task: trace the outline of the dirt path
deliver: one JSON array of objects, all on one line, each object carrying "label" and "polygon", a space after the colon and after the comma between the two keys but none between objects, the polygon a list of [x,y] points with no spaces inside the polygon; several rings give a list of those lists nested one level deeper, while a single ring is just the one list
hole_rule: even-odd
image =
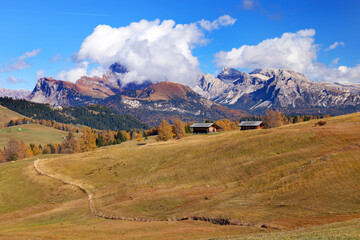
[{"label": "dirt path", "polygon": [[107,214],[102,213],[96,210],[93,200],[93,195],[84,185],[66,180],[63,179],[55,175],[47,173],[39,167],[39,165],[40,159],[36,159],[38,160],[34,161],[33,165],[36,171],[40,174],[57,180],[64,183],[64,184],[68,184],[76,187],[86,194],[88,200],[88,204],[90,213],[94,216],[103,218],[108,219],[117,220],[138,221],[144,222],[157,221],[163,221],[165,220],[151,219],[135,218],[123,217],[115,216]]},{"label": "dirt path", "polygon": [[33,162],[34,169],[40,174],[57,180],[64,183],[64,184],[68,184],[76,187],[86,194],[88,201],[89,210],[91,215],[107,219],[116,220],[139,221],[139,222],[172,221],[184,221],[189,220],[209,222],[209,223],[221,225],[226,225],[249,226],[254,226],[254,224],[242,222],[238,220],[234,219],[213,218],[198,216],[185,217],[178,219],[174,218],[174,217],[167,220],[154,219],[134,218],[116,216],[102,213],[96,209],[93,200],[93,195],[84,185],[65,180],[53,174],[47,173],[43,170],[39,168],[40,158]]}]

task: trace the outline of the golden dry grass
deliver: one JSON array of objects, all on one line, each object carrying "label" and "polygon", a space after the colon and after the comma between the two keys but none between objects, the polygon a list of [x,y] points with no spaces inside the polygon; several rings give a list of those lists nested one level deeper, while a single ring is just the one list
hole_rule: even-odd
[{"label": "golden dry grass", "polygon": [[[30,211],[15,204],[8,212],[0,215],[0,219],[8,219],[0,228],[0,239],[22,239],[26,238],[45,239],[195,239],[212,237],[222,239],[352,239],[360,236],[360,177],[360,113],[328,119],[324,127],[313,127],[314,122],[308,122],[286,126],[276,129],[248,131],[243,132],[235,131],[212,135],[191,136],[181,140],[157,143],[151,140],[144,146],[138,146],[136,142],[127,142],[118,146],[102,148],[92,152],[41,160],[38,165],[45,171],[61,178],[85,185],[95,195],[95,206],[100,211],[111,215],[164,220],[192,216],[237,219],[252,226],[222,226],[196,221],[133,222],[108,220],[93,217],[89,214],[86,197],[71,193],[55,204],[55,208],[43,209],[35,207]],[[53,189],[43,182],[44,193],[41,199],[51,198]],[[21,170],[32,178],[20,180],[28,181],[37,177],[33,172]],[[10,214],[22,214],[29,213],[23,218],[14,217]],[[40,206],[32,200],[28,206]],[[12,187],[6,187],[6,193]],[[0,200],[2,195],[0,186]]]},{"label": "golden dry grass", "polygon": [[192,136],[181,140],[162,143],[154,143],[142,146],[131,143],[87,153],[63,157],[42,162],[42,167],[48,171],[80,183],[84,183],[95,196],[95,205],[101,212],[118,216],[158,219],[180,218],[188,216],[203,216],[215,218],[229,218],[256,225],[264,224],[277,228],[288,229],[325,223],[359,217],[360,192],[356,191],[360,183],[360,165],[359,160],[360,138],[360,114],[354,114],[328,120],[328,125],[321,127],[313,127],[314,122],[303,123],[276,129],[243,132],[235,131],[209,136]]}]

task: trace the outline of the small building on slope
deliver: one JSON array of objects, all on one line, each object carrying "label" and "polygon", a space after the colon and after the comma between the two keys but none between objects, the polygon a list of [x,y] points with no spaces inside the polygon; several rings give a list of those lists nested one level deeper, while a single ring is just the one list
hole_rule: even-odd
[{"label": "small building on slope", "polygon": [[243,121],[237,126],[241,128],[240,130],[245,130],[256,129],[260,129],[264,127],[262,126],[264,126],[262,121]]},{"label": "small building on slope", "polygon": [[202,133],[206,134],[209,133],[213,133],[218,132],[221,128],[221,127],[214,123],[195,123],[190,126],[191,129],[192,127],[193,133],[193,134],[197,134]]}]

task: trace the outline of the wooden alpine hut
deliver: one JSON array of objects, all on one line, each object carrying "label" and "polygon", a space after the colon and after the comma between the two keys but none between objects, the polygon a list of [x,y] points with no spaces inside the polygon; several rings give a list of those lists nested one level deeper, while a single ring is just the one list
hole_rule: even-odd
[{"label": "wooden alpine hut", "polygon": [[256,129],[260,129],[264,127],[262,126],[264,126],[262,121],[243,121],[237,126],[241,128],[240,130],[245,130]]},{"label": "wooden alpine hut", "polygon": [[190,126],[193,130],[193,134],[197,134],[202,133],[206,134],[209,133],[213,133],[218,132],[221,128],[221,127],[214,123],[195,123]]}]

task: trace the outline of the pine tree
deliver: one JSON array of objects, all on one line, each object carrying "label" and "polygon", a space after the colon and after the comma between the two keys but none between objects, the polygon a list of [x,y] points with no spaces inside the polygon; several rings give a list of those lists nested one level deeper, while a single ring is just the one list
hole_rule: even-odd
[{"label": "pine tree", "polygon": [[124,135],[122,131],[118,131],[117,134],[116,139],[119,140],[121,141],[119,142],[125,142],[127,140]]},{"label": "pine tree", "polygon": [[10,127],[15,125],[13,120],[10,120],[9,124],[7,125]]},{"label": "pine tree", "polygon": [[104,142],[102,134],[101,134],[99,131],[98,136],[96,139],[96,144],[99,148],[100,147],[104,146]]},{"label": "pine tree", "polygon": [[187,133],[191,133],[191,131],[190,124],[186,124],[185,129],[186,134]]},{"label": "pine tree", "polygon": [[293,123],[297,123],[300,122],[300,118],[297,114],[293,119]]}]

